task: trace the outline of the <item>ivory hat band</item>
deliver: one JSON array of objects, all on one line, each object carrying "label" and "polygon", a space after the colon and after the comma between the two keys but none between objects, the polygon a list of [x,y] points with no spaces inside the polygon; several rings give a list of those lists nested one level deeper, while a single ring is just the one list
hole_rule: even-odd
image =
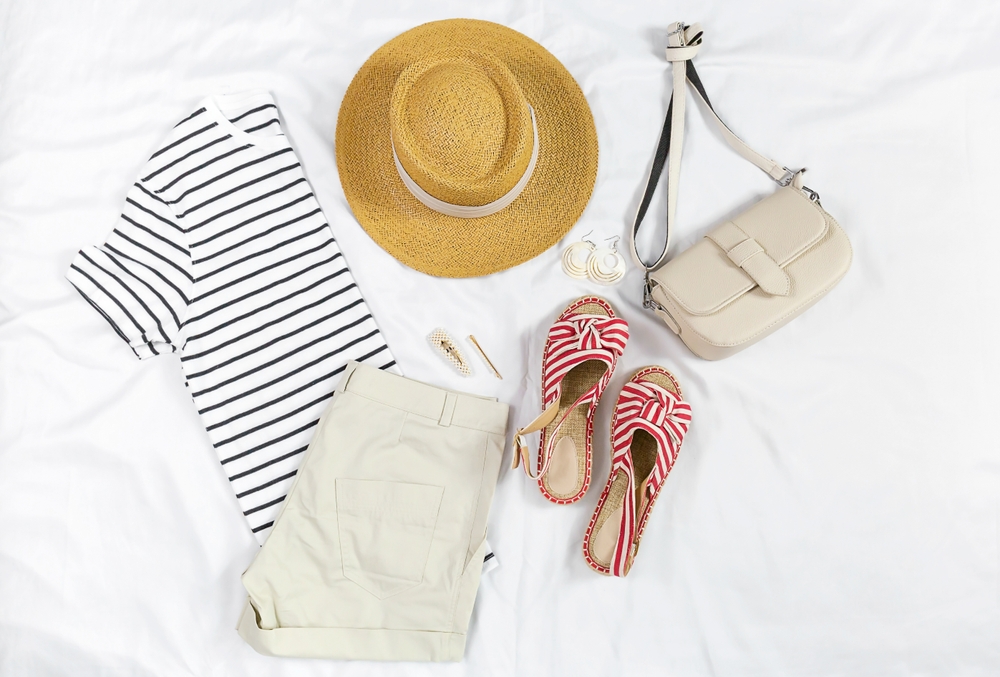
[{"label": "ivory hat band", "polygon": [[403,183],[412,194],[423,204],[438,213],[459,218],[475,218],[487,216],[497,212],[511,204],[521,193],[527,185],[536,164],[538,155],[538,147],[537,124],[535,120],[534,110],[529,108],[531,116],[533,135],[533,148],[529,163],[523,175],[510,191],[492,202],[479,206],[470,206],[458,205],[439,200],[425,191],[408,175],[400,162],[393,142],[393,155],[395,166]]},{"label": "ivory hat band", "polygon": [[379,245],[404,264],[428,274],[449,277],[473,277],[500,271],[531,259],[558,242],[579,218],[593,189],[597,167],[597,138],[590,109],[576,82],[553,55],[522,34],[494,23],[459,19],[423,24],[387,42],[366,61],[349,86],[338,116],[336,141],[337,163],[346,198],[360,224]]}]

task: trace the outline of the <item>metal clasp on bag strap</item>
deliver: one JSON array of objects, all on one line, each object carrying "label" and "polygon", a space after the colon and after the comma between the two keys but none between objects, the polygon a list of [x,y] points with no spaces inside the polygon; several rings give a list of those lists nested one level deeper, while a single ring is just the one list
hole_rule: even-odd
[{"label": "metal clasp on bag strap", "polygon": [[658,317],[676,334],[680,334],[682,330],[681,327],[667,308],[658,303],[653,297],[652,293],[653,289],[653,283],[647,270],[644,285],[643,304],[645,308],[653,311],[659,313]]},{"label": "metal clasp on bag strap", "polygon": [[[797,171],[793,171],[784,166],[785,173],[780,180],[775,181],[782,187],[786,187],[790,185],[794,182],[796,175],[807,172],[805,167]],[[803,185],[799,182],[799,189],[813,202],[821,206],[819,193]]]},{"label": "metal clasp on bag strap", "polygon": [[802,186],[801,189],[808,197],[812,201],[821,206],[820,195],[815,191],[805,186]]},{"label": "metal clasp on bag strap", "polygon": [[668,38],[674,35],[679,34],[683,35],[686,27],[684,26],[683,22],[676,22],[676,27],[672,30],[668,31],[666,35]]},{"label": "metal clasp on bag strap", "polygon": [[666,312],[666,309],[655,300],[652,295],[653,287],[653,283],[647,270],[645,277],[643,295],[643,307],[650,310],[658,310],[662,312]]}]

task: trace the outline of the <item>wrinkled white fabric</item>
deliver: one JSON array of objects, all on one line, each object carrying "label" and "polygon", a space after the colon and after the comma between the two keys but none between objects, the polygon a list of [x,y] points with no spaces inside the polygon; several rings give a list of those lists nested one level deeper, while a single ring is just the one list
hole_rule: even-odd
[{"label": "wrinkled white fabric", "polygon": [[[260,657],[239,638],[233,626],[245,599],[239,576],[258,551],[171,358],[141,363],[62,277],[75,251],[109,233],[136,173],[172,124],[207,94],[264,87],[275,94],[292,141],[349,264],[407,377],[512,403],[510,426],[524,425],[540,412],[538,380],[543,339],[555,315],[576,296],[601,292],[631,324],[631,339],[598,412],[594,487],[577,506],[552,506],[518,473],[502,470],[488,532],[503,565],[482,580],[463,663],[447,668],[448,675],[945,676],[1000,674],[1000,596],[998,592],[997,301],[1000,295],[994,252],[1000,241],[993,205],[1000,153],[1000,9],[995,2],[775,3],[558,0],[412,3],[100,2],[0,0],[0,675],[438,675],[443,668]],[[560,245],[518,268],[477,280],[432,279],[399,265],[368,238],[348,211],[336,172],[332,139],[342,94],[367,56],[395,34],[424,21],[470,15],[507,24],[546,45],[579,81],[593,109],[601,147],[597,187],[582,220]],[[674,20],[700,21],[708,36],[695,62],[718,113],[755,149],[809,171],[805,180],[847,231],[855,248],[854,268],[832,293],[786,328],[733,358],[712,364],[696,358],[639,304],[642,276],[632,267],[620,286],[600,289],[560,272],[561,247],[592,230],[594,239],[627,234],[663,119],[669,85],[664,29]],[[644,534],[641,553],[627,579],[613,580],[592,573],[581,556],[581,539],[609,467],[608,426],[614,396],[633,368],[658,363],[674,371],[695,411],[694,423]],[[674,248],[689,246],[721,221],[774,189],[769,179],[728,149],[699,111],[688,117]],[[429,348],[425,336],[440,325],[459,338],[474,333],[505,379],[499,382],[473,357],[476,375],[463,380]],[[658,197],[647,218],[661,225],[665,208]]]}]

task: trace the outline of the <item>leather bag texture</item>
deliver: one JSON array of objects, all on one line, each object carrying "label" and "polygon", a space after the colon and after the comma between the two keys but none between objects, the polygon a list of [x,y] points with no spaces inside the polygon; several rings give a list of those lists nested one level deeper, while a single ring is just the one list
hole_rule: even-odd
[{"label": "leather bag texture", "polygon": [[[672,25],[668,37],[667,59],[673,63],[673,94],[643,199],[638,211],[633,232],[633,255],[646,271],[644,305],[664,321],[694,354],[711,361],[728,357],[761,340],[812,306],[842,279],[850,267],[853,252],[846,234],[833,217],[822,208],[818,193],[802,185],[803,170],[793,171],[751,150],[717,116],[690,61],[701,44],[702,32],[698,25],[686,26],[679,22]],[[771,176],[779,184],[776,192],[709,232],[701,241],[667,261],[670,231],[676,208],[677,183],[683,139],[684,97],[688,80],[732,148]],[[650,266],[642,262],[635,247],[635,236],[669,156],[667,234],[661,256]]]},{"label": "leather bag texture", "polygon": [[837,284],[847,272],[852,260],[852,248],[844,231],[820,205],[800,189],[790,185],[753,205],[746,211],[712,230],[706,237],[650,274],[652,309],[696,355],[712,361],[728,357],[762,339],[813,305]]}]

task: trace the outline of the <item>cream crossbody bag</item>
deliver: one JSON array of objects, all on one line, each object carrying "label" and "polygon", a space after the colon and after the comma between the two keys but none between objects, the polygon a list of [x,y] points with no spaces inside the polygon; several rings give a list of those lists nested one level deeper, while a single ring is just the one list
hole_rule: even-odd
[{"label": "cream crossbody bag", "polygon": [[[711,360],[727,358],[772,333],[819,300],[842,279],[851,265],[852,251],[846,234],[820,204],[819,194],[802,185],[803,170],[793,171],[757,153],[738,138],[717,116],[691,61],[703,41],[700,25],[685,26],[679,22],[670,25],[666,57],[673,69],[673,92],[643,198],[640,203],[633,228],[632,247],[635,259],[645,270],[644,306],[657,314],[697,356]],[[780,186],[776,192],[708,233],[704,239],[665,263],[675,218],[685,113],[686,84],[688,80],[731,148],[769,175]],[[667,232],[661,256],[651,265],[644,264],[636,248],[636,236],[668,158]]]}]

